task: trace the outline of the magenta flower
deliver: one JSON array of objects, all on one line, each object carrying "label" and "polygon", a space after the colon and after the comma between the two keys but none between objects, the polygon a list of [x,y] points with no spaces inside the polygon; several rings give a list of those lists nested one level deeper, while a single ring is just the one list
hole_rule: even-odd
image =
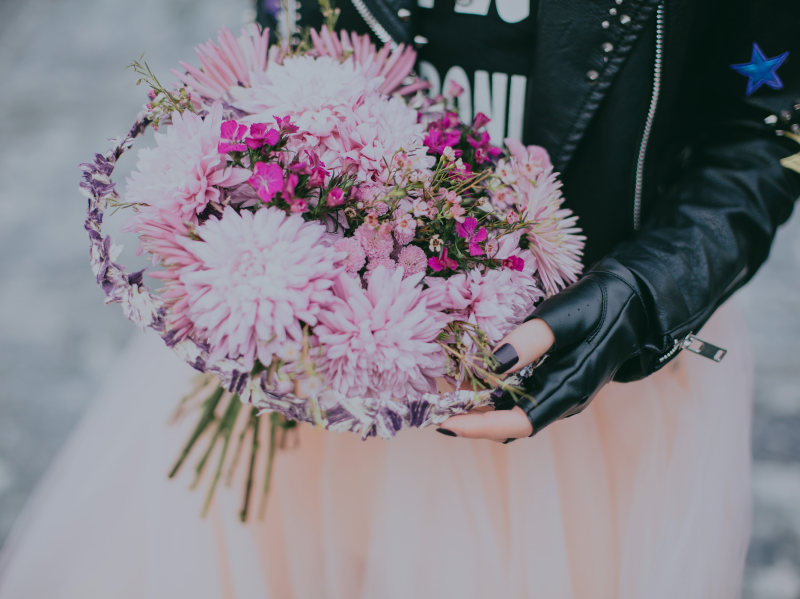
[{"label": "magenta flower", "polygon": [[525,264],[524,259],[516,255],[512,255],[502,261],[503,267],[516,271],[521,272],[524,270]]},{"label": "magenta flower", "polygon": [[257,149],[265,145],[274,146],[280,141],[280,134],[278,130],[273,128],[267,129],[267,125],[264,123],[255,123],[250,126],[250,136],[244,140],[248,148],[253,149]]},{"label": "magenta flower", "polygon": [[325,165],[314,151],[310,150],[305,150],[309,160],[310,175],[308,183],[312,186],[320,187],[325,185],[325,178],[330,174],[328,170],[325,169]]},{"label": "magenta flower", "polygon": [[470,256],[477,256],[484,255],[484,249],[479,245],[487,240],[488,236],[487,230],[482,227],[476,231],[478,221],[473,217],[468,217],[461,223],[456,223],[455,230],[458,236],[468,240],[468,248]]},{"label": "magenta flower", "polygon": [[282,168],[278,165],[274,163],[257,162],[253,174],[247,181],[257,192],[262,201],[266,203],[270,202],[276,194],[283,189],[284,181]]},{"label": "magenta flower", "polygon": [[344,193],[342,189],[338,187],[333,187],[328,193],[326,200],[327,205],[331,207],[335,207],[340,205],[344,203]]},{"label": "magenta flower", "polygon": [[299,130],[299,127],[291,122],[289,114],[281,118],[276,116],[273,117],[275,120],[281,134],[286,135],[290,134],[295,133]]},{"label": "magenta flower", "polygon": [[246,125],[237,123],[235,120],[227,120],[222,123],[220,129],[220,141],[218,145],[218,152],[225,154],[232,152],[246,151],[247,147],[243,142],[243,138],[248,129]]},{"label": "magenta flower", "polygon": [[434,272],[440,272],[446,269],[455,270],[458,268],[458,262],[448,257],[447,247],[444,247],[439,257],[432,257],[428,259],[428,265]]},{"label": "magenta flower", "polygon": [[467,141],[475,150],[475,160],[480,164],[496,158],[500,156],[502,152],[499,148],[490,145],[490,137],[487,131],[482,131],[479,140],[467,135]]},{"label": "magenta flower", "polygon": [[490,118],[480,111],[475,116],[472,127],[473,130],[477,131],[484,127],[484,126],[490,122]]}]

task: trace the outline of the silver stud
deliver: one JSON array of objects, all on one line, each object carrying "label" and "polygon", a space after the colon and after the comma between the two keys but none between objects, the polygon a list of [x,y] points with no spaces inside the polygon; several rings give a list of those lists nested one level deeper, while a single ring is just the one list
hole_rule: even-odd
[{"label": "silver stud", "polygon": [[614,47],[613,43],[608,42],[604,42],[601,47],[603,52],[605,53],[609,53],[613,51]]},{"label": "silver stud", "polygon": [[428,38],[424,36],[420,35],[416,35],[413,39],[414,44],[418,46],[423,46],[428,44],[429,42]]},{"label": "silver stud", "polygon": [[778,120],[778,116],[774,114],[771,114],[764,119],[764,123],[768,125],[773,125],[777,124]]},{"label": "silver stud", "polygon": [[463,7],[468,6],[472,4],[472,0],[456,0],[456,4]]},{"label": "silver stud", "polygon": [[616,16],[618,11],[617,10],[617,9],[613,7],[609,9],[609,14],[612,16]]},{"label": "silver stud", "polygon": [[627,15],[624,14],[620,16],[620,22],[622,25],[626,25],[631,22],[631,17]]},{"label": "silver stud", "polygon": [[792,133],[797,134],[800,132],[800,125],[799,125],[795,123],[791,125],[791,129]]},{"label": "silver stud", "polygon": [[790,121],[792,118],[791,112],[787,110],[782,110],[780,114],[782,120],[786,121]]},{"label": "silver stud", "polygon": [[601,27],[604,29],[608,29],[610,26],[610,22],[606,20],[601,23]]},{"label": "silver stud", "polygon": [[617,5],[621,5],[623,4],[623,0],[615,0],[615,2]]},{"label": "silver stud", "polygon": [[405,8],[402,8],[397,11],[397,17],[403,21],[407,21],[410,19],[411,15],[411,11]]},{"label": "silver stud", "polygon": [[593,69],[589,70],[586,74],[586,78],[589,82],[593,82],[597,80],[599,77],[599,72]]}]

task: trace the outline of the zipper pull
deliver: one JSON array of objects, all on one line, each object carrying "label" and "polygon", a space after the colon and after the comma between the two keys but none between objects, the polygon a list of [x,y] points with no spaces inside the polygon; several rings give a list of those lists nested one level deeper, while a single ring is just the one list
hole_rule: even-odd
[{"label": "zipper pull", "polygon": [[703,340],[690,333],[684,339],[682,343],[683,348],[697,354],[713,360],[720,363],[727,353],[727,350],[714,345]]}]

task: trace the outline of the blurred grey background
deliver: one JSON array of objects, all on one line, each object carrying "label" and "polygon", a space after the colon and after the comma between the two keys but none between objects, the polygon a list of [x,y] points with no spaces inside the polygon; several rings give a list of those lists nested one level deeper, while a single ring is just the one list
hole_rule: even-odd
[{"label": "blurred grey background", "polygon": [[[169,70],[180,60],[193,60],[192,46],[213,35],[221,24],[236,29],[254,16],[249,0],[206,2],[195,0],[70,0],[4,1],[0,5],[0,272],[0,545],[35,485],[86,408],[104,372],[135,330],[115,306],[105,307],[87,264],[87,240],[82,226],[85,202],[77,190],[78,164],[108,146],[106,138],[124,133],[144,100],[145,89],[134,87],[135,76],[124,67],[143,53],[155,72],[170,82]],[[747,563],[746,598],[800,599],[800,306],[800,210],[780,234],[768,263],[738,298],[745,310],[757,361],[757,387],[753,437],[755,517],[754,534]]]}]

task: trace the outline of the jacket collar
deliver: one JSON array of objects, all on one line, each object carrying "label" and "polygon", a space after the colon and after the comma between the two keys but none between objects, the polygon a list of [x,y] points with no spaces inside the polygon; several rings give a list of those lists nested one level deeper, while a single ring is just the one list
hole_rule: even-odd
[{"label": "jacket collar", "polygon": [[620,3],[610,0],[571,0],[553,1],[541,0],[539,4],[533,75],[530,83],[533,107],[541,106],[547,113],[536,119],[537,129],[534,133],[534,139],[550,151],[555,167],[561,171],[565,170],[595,113],[645,27],[651,20],[661,0],[624,0]]}]

